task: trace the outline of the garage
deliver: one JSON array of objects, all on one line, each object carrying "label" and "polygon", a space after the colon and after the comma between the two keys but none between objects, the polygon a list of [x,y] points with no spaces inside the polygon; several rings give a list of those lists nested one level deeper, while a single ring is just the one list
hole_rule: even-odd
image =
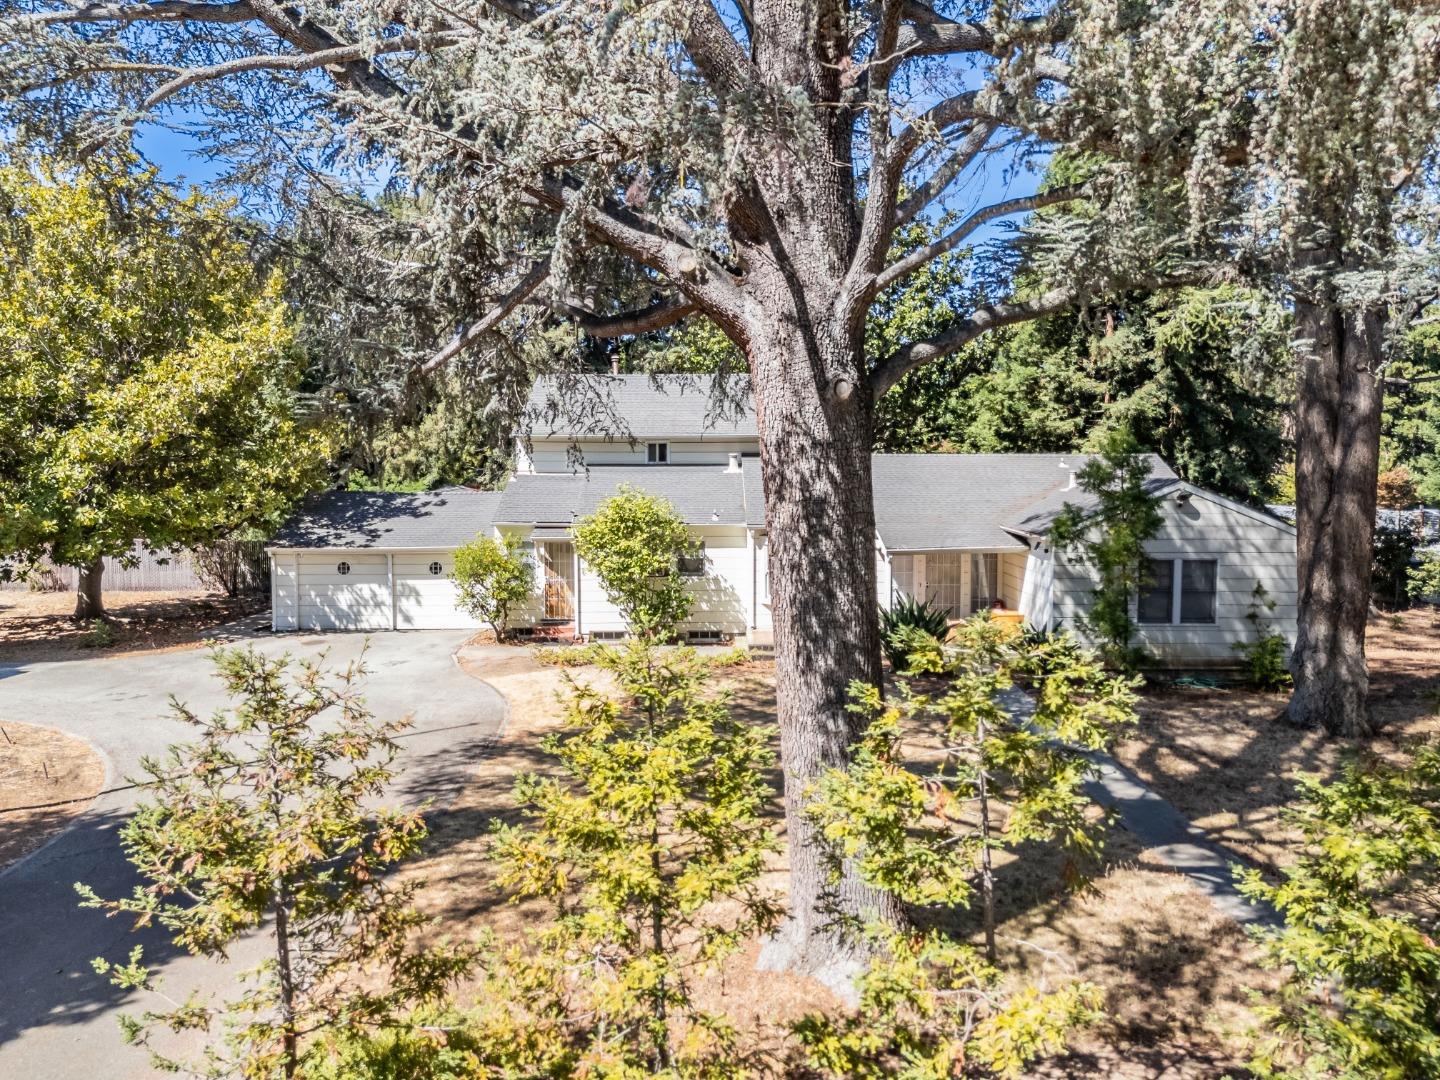
[{"label": "garage", "polygon": [[309,500],[275,537],[270,546],[272,625],[275,630],[321,630],[460,629],[478,626],[478,622],[456,607],[456,590],[451,577],[454,550],[479,535],[490,535],[499,493],[456,487],[421,493],[336,491]]},{"label": "garage", "polygon": [[299,557],[297,568],[299,629],[375,630],[391,628],[389,572],[385,555],[346,552],[341,554],[307,554]]},{"label": "garage", "polygon": [[396,629],[458,629],[479,627],[479,622],[456,606],[456,586],[449,576],[453,569],[453,553],[436,551],[432,552],[397,552],[392,555],[396,596]]}]

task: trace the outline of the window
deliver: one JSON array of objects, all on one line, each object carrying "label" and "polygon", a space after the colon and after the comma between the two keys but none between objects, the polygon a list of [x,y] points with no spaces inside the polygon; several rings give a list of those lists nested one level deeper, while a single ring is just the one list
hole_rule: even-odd
[{"label": "window", "polygon": [[694,546],[689,553],[678,557],[677,562],[677,569],[680,575],[690,577],[703,576],[706,571],[706,560],[704,544],[702,540]]},{"label": "window", "polygon": [[990,609],[1000,598],[999,575],[999,555],[994,553],[971,555],[971,612],[975,613]]},{"label": "window", "polygon": [[1185,624],[1213,624],[1216,620],[1217,564],[1216,560],[1184,560],[1182,564],[1179,621]]},{"label": "window", "polygon": [[428,567],[429,573],[436,576],[440,575],[444,569],[440,561],[432,561]]},{"label": "window", "polygon": [[1163,559],[1149,561],[1139,593],[1137,608],[1137,621],[1142,624],[1158,625],[1173,624],[1214,624],[1216,620],[1216,600],[1218,588],[1217,560]]},{"label": "window", "polygon": [[647,463],[652,464],[668,464],[668,443],[664,442],[652,442],[647,444]]},{"label": "window", "polygon": [[897,554],[891,559],[892,588],[895,598],[912,599],[915,595],[914,556]]},{"label": "window", "polygon": [[1142,624],[1167,624],[1173,622],[1172,613],[1174,562],[1170,560],[1150,560],[1142,578],[1137,605],[1137,621]]},{"label": "window", "polygon": [[347,561],[341,561],[337,564],[336,573],[342,576],[350,574],[351,566]]}]

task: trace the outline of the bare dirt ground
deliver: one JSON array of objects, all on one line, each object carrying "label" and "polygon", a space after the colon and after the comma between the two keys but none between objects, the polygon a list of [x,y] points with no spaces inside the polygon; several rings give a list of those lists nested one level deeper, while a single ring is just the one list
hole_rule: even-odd
[{"label": "bare dirt ground", "polygon": [[86,741],[45,727],[0,720],[0,869],[41,846],[90,805],[103,786],[106,766]]},{"label": "bare dirt ground", "polygon": [[76,623],[71,617],[75,601],[74,592],[39,592],[0,590],[0,660],[13,662],[57,659],[90,655],[107,655],[199,645],[209,628],[265,609],[265,597],[230,598],[203,591],[115,591],[104,597],[110,620],[107,641],[89,624]]},{"label": "bare dirt ground", "polygon": [[[1004,860],[999,871],[1002,964],[1026,979],[1080,975],[1107,990],[1106,1021],[1076,1040],[1075,1053],[1032,1073],[1044,1077],[1113,1077],[1119,1080],[1182,1080],[1245,1075],[1243,1033],[1253,1025],[1246,990],[1268,987],[1273,977],[1256,969],[1257,952],[1248,937],[1180,876],[1147,862],[1131,836],[1118,830],[1088,892],[1078,896],[1063,892],[1060,861],[1032,854]],[[535,663],[527,651],[488,649],[460,653],[462,665],[500,690],[511,706],[506,731],[492,755],[477,767],[474,781],[455,803],[433,817],[427,856],[408,871],[427,882],[419,901],[436,919],[436,933],[468,938],[486,929],[511,942],[548,916],[544,903],[512,903],[491,886],[483,839],[492,822],[517,818],[510,792],[516,774],[552,768],[539,741],[559,728],[562,671]],[[808,1011],[838,1006],[826,990],[808,979],[754,971],[759,942],[753,942],[699,988],[702,1002],[724,1013],[778,1060],[793,1054],[785,1026]],[[773,664],[752,663],[727,671],[722,679],[738,712],[757,723],[774,723]],[[975,938],[980,927],[971,913],[954,912],[942,920],[954,932]],[[777,857],[765,882],[780,897],[785,891],[788,867]],[[784,831],[779,796],[770,809],[777,830]],[[571,669],[574,678],[594,678],[593,669]]]},{"label": "bare dirt ground", "polygon": [[1275,868],[1290,862],[1298,835],[1284,821],[1280,812],[1296,798],[1296,776],[1308,773],[1330,778],[1348,754],[1371,753],[1393,759],[1404,755],[1407,742],[1440,734],[1440,613],[1426,608],[1373,619],[1366,642],[1371,675],[1371,709],[1381,734],[1365,742],[1327,739],[1322,733],[1291,728],[1281,716],[1286,697],[1243,690],[1155,690],[1144,693],[1137,729],[1115,754],[1129,768],[1215,838],[1264,867]]}]

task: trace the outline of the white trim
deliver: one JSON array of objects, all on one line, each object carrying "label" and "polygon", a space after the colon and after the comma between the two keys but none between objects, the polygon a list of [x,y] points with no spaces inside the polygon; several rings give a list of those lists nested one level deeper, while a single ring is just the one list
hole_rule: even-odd
[{"label": "white trim", "polygon": [[386,552],[387,577],[390,596],[390,629],[394,632],[398,627],[398,606],[394,567],[394,554]]}]

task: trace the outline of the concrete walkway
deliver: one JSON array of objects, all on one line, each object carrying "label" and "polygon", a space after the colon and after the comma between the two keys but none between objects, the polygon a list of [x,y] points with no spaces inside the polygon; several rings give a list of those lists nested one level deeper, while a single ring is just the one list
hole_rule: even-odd
[{"label": "concrete walkway", "polygon": [[[1218,843],[1189,821],[1182,813],[1109,755],[1095,753],[1088,755],[1097,766],[1099,774],[1085,785],[1086,792],[1099,804],[1116,809],[1121,825],[1138,838],[1151,853],[1167,866],[1188,878],[1221,912],[1238,923],[1270,926],[1281,925],[1279,915],[1267,905],[1257,905],[1239,894],[1233,868],[1246,862],[1241,856]],[[1006,707],[1017,717],[1028,717],[1034,713],[1034,701],[1018,688],[1004,694]]]},{"label": "concrete walkway", "polygon": [[[139,1080],[155,1076],[144,1051],[123,1045],[116,1016],[155,1005],[145,994],[122,994],[91,970],[93,957],[122,961],[136,944],[144,945],[146,962],[160,970],[164,992],[181,1001],[191,989],[203,993],[233,991],[236,974],[260,960],[264,941],[251,937],[234,948],[228,966],[194,958],[177,951],[162,931],[132,932],[130,921],[79,908],[73,884],[82,880],[106,898],[128,894],[138,881],[118,844],[117,831],[134,808],[137,793],[124,779],[137,774],[141,756],[159,756],[169,744],[194,737],[191,729],[170,717],[166,699],[171,692],[201,714],[226,704],[206,650],[190,650],[0,666],[0,719],[52,726],[87,739],[108,761],[106,790],[72,827],[43,848],[0,873],[0,1077],[31,1080]],[[366,658],[365,697],[377,716],[413,715],[414,726],[404,734],[391,801],[412,806],[428,800],[442,805],[452,799],[503,727],[506,704],[490,686],[462,672],[451,656],[469,631],[374,634]],[[327,666],[342,666],[359,654],[366,638],[359,634],[272,635],[252,627],[236,627],[233,637],[249,637],[262,652],[313,658],[328,653]]]}]

